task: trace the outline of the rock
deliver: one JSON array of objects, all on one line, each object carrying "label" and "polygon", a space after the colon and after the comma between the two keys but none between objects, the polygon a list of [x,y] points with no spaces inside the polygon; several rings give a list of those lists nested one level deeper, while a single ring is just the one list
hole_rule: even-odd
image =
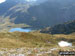
[{"label": "rock", "polygon": [[61,47],[71,47],[72,45],[73,44],[65,41],[61,41],[57,44]]},{"label": "rock", "polygon": [[23,54],[19,54],[16,56],[26,56]]}]

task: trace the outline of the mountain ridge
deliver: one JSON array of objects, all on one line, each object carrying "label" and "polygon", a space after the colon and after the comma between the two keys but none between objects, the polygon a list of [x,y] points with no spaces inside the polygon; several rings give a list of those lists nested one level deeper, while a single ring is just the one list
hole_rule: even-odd
[{"label": "mountain ridge", "polygon": [[[0,16],[4,17],[2,18],[4,19],[8,19],[9,21],[8,22],[16,24],[25,24],[29,25],[33,27],[44,27],[42,28],[46,27],[51,26],[62,23],[72,20],[74,20],[75,18],[74,14],[75,16],[74,9],[75,11],[74,5],[75,7],[74,2],[74,0],[70,1],[71,0],[66,0],[66,3],[65,0],[61,1],[60,0],[54,1],[56,0],[50,0],[49,2],[49,0],[45,2],[38,5],[33,5],[31,6],[30,4],[22,3],[23,1],[19,0],[19,1],[18,2],[15,2],[12,0],[8,1],[10,0],[6,0],[9,2],[6,2],[0,5],[0,11],[1,9],[0,13],[1,11]],[[10,2],[12,1],[15,3]]]},{"label": "mountain ridge", "polygon": [[49,27],[42,30],[39,32],[43,33],[56,34],[70,34],[75,32],[75,20],[71,21],[70,21],[63,24],[59,24],[49,28]]}]

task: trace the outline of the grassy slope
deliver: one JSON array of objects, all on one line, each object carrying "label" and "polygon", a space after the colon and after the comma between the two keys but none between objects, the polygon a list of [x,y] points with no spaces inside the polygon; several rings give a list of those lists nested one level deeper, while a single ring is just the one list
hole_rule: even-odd
[{"label": "grassy slope", "polygon": [[73,43],[74,46],[75,42],[75,40],[74,42],[75,38],[75,32],[74,34],[66,35],[61,34],[59,35],[53,35],[38,33],[31,33],[17,32],[10,33],[8,32],[1,32],[0,35],[0,49],[1,47],[4,48],[13,48],[26,47],[49,47],[58,46],[57,43],[62,40],[62,39]]}]

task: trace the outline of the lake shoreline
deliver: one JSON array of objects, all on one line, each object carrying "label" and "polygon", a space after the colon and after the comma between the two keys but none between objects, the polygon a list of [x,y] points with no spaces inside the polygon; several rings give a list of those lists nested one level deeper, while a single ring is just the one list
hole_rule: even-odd
[{"label": "lake shoreline", "polygon": [[8,31],[11,32],[16,32],[14,31],[23,32],[29,32],[33,31],[38,30],[38,29],[31,27],[23,27],[19,28],[12,28]]}]

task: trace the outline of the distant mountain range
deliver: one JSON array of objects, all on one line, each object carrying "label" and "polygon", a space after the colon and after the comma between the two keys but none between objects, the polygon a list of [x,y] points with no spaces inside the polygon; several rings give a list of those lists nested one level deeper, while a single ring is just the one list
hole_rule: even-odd
[{"label": "distant mountain range", "polygon": [[29,3],[24,0],[8,0],[5,2],[0,4],[0,23],[4,23],[3,24],[8,22],[18,24],[22,24],[22,23],[35,27],[41,27],[45,28],[43,27],[53,26],[57,24],[60,24],[71,20],[75,20],[75,11],[74,13],[75,9],[75,0],[46,0],[48,1],[44,0],[39,1],[41,0],[36,1],[38,2],[33,3],[29,2]]},{"label": "distant mountain range", "polygon": [[57,34],[69,34],[75,32],[75,21],[70,21],[72,22],[67,22],[63,24],[59,24],[54,26],[54,27],[49,28],[49,27],[44,29],[39,32],[44,33]]}]

